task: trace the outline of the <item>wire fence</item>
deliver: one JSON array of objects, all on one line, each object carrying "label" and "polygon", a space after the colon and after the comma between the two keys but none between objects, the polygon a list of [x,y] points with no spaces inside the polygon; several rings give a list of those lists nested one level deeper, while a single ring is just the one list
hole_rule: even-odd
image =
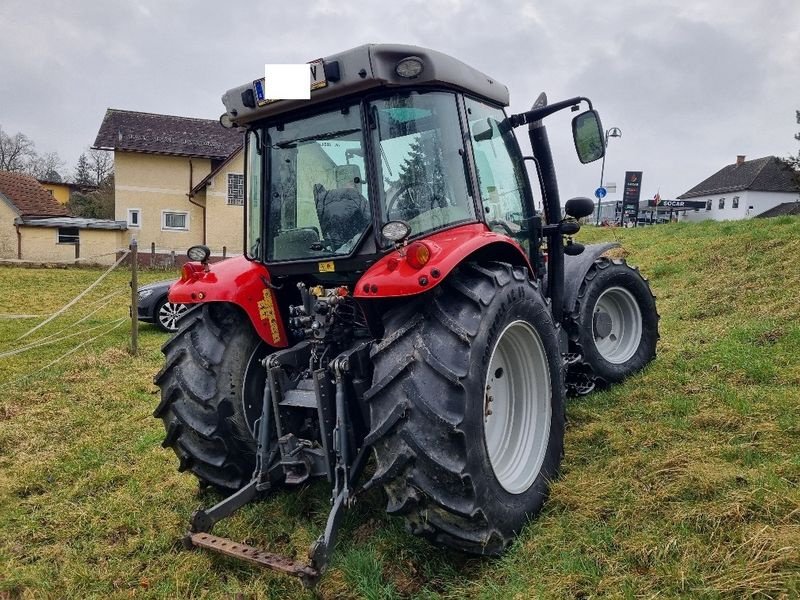
[{"label": "wire fence", "polygon": [[[116,261],[61,307],[49,314],[27,314],[22,311],[0,315],[0,319],[8,321],[21,320],[34,320],[38,321],[19,335],[6,347],[0,346],[0,367],[12,376],[5,384],[15,385],[30,380],[82,350],[95,344],[102,338],[109,335],[135,319],[135,311],[129,316],[120,316],[118,306],[126,295],[135,297],[135,291],[131,291],[131,283],[136,280],[134,261],[130,261],[132,274],[131,280],[122,285],[108,278],[114,271],[120,269],[127,258],[131,257],[131,251],[127,249],[120,253],[115,251]],[[14,366],[8,361],[15,357],[23,361]],[[92,293],[98,291],[104,292],[98,297],[92,297]],[[86,257],[87,261],[98,257]],[[105,282],[105,289],[99,288]]]}]

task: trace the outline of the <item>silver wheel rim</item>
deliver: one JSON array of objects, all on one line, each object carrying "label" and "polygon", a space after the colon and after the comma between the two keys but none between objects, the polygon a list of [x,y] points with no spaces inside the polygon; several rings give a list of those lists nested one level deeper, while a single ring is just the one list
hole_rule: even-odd
[{"label": "silver wheel rim", "polygon": [[484,400],[484,432],[486,447],[494,474],[501,486],[511,494],[520,494],[529,489],[536,479],[541,469],[547,449],[551,419],[551,398],[552,390],[547,355],[539,335],[528,322],[519,320],[511,323],[503,331],[494,347],[487,372]]},{"label": "silver wheel rim", "polygon": [[165,302],[159,310],[158,318],[160,323],[167,329],[173,331],[178,329],[178,321],[183,314],[187,312],[188,306],[184,304],[176,304],[169,302]]},{"label": "silver wheel rim", "polygon": [[[638,349],[642,335],[642,318],[639,306],[635,298],[628,290],[621,287],[611,287],[604,291],[599,297],[594,308],[592,328],[595,344],[598,351],[605,360],[614,364],[621,364],[631,359]],[[607,325],[598,328],[598,318],[606,315],[610,320],[610,332]]]}]

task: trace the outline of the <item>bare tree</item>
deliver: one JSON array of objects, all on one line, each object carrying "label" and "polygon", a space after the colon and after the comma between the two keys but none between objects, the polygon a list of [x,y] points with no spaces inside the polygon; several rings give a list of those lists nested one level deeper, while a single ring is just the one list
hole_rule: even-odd
[{"label": "bare tree", "polygon": [[41,155],[36,155],[30,158],[26,166],[25,171],[37,178],[41,180],[56,181],[61,181],[62,179],[60,172],[65,167],[65,163],[56,152],[52,152]]},{"label": "bare tree", "polygon": [[20,132],[12,136],[5,133],[0,126],[0,170],[21,172],[26,171],[31,160],[36,158],[35,147],[33,141]]},{"label": "bare tree", "polygon": [[90,149],[88,158],[90,171],[94,180],[93,183],[98,186],[102,186],[105,181],[113,174],[113,156],[110,152],[101,150]]}]

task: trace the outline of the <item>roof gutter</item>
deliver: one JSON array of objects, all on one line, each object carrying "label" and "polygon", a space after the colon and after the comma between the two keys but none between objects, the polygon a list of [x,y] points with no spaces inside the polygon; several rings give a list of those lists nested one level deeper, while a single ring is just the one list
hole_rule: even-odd
[{"label": "roof gutter", "polygon": [[198,203],[193,200],[193,165],[191,157],[189,160],[189,192],[187,196],[190,203],[201,208],[203,217],[202,238],[202,244],[206,245],[207,241],[206,228],[206,206]]}]

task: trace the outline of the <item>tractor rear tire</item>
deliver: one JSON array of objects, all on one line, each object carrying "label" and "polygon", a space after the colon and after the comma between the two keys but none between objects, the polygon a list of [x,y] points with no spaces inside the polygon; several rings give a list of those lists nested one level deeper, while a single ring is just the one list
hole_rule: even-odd
[{"label": "tractor rear tire", "polygon": [[388,312],[384,318],[385,336],[372,350],[374,366],[373,384],[366,396],[370,406],[371,433],[377,464],[370,486],[381,483],[388,497],[387,513],[404,516],[409,530],[439,544],[474,554],[495,555],[505,550],[527,521],[541,510],[562,458],[565,421],[563,380],[557,328],[545,299],[524,268],[501,263],[469,264],[455,271],[431,293]]},{"label": "tractor rear tire", "polygon": [[629,266],[624,260],[601,257],[592,265],[581,284],[573,311],[565,321],[570,340],[570,355],[576,360],[568,366],[567,383],[571,394],[582,395],[621,381],[642,369],[655,358],[657,342],[659,338],[658,326],[659,318],[654,297],[647,281],[638,270]]},{"label": "tractor rear tire", "polygon": [[[226,493],[237,490],[249,482],[255,467],[256,442],[249,430],[242,398],[246,371],[264,352],[264,348],[246,316],[236,307],[223,303],[208,303],[195,306],[182,318],[179,331],[162,346],[166,364],[153,380],[161,388],[161,401],[153,414],[164,422],[166,437],[161,445],[173,448],[179,460],[179,471],[189,470],[204,484],[213,486]],[[263,369],[252,369],[263,390]],[[251,381],[248,388],[258,390],[259,383]]]}]

